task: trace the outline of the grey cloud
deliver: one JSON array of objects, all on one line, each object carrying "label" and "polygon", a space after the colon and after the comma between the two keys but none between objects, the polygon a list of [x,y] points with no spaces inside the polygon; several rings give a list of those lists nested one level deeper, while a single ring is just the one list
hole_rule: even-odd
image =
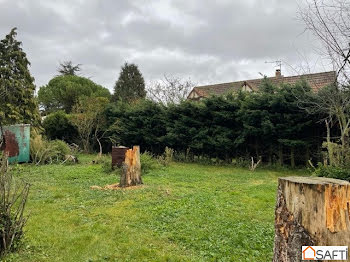
[{"label": "grey cloud", "polygon": [[[160,79],[165,73],[191,79],[200,83],[227,81],[252,77],[259,77],[258,72],[271,75],[275,65],[263,63],[267,60],[282,59],[292,66],[298,66],[302,61],[301,53],[309,59],[315,60],[314,47],[310,42],[315,42],[312,37],[302,33],[304,27],[296,18],[297,3],[293,0],[280,1],[274,0],[267,1],[257,0],[238,1],[180,0],[175,1],[165,0],[152,1],[136,0],[132,1],[94,0],[59,1],[47,0],[30,1],[26,0],[1,0],[0,33],[1,39],[13,27],[18,26],[18,39],[23,42],[23,46],[32,64],[31,70],[38,86],[45,84],[56,74],[56,69],[60,61],[71,60],[75,63],[83,63],[83,75],[90,77],[95,81],[111,89],[118,76],[121,67],[125,61],[138,63],[146,81]],[[320,68],[319,63],[314,67],[314,71],[328,69],[327,65]],[[293,73],[286,64],[283,70],[287,73]]]}]

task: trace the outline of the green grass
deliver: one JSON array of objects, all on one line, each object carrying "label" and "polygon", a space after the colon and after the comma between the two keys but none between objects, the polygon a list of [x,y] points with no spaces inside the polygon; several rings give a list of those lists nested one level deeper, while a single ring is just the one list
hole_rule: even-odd
[{"label": "green grass", "polygon": [[89,186],[96,185],[102,186],[118,182],[116,175],[103,173],[100,165],[90,165],[91,157],[84,156],[80,165],[53,165],[41,166],[21,165],[17,168],[16,175],[28,181],[32,184],[26,212],[30,217],[25,228],[24,245],[18,252],[5,257],[5,261],[171,261],[270,261],[272,257],[274,229],[274,210],[277,181],[279,176],[304,174],[299,171],[280,171],[258,170],[253,173],[247,170],[230,167],[175,163],[164,169],[154,171],[144,176],[144,186],[138,189],[111,191],[91,190]]}]

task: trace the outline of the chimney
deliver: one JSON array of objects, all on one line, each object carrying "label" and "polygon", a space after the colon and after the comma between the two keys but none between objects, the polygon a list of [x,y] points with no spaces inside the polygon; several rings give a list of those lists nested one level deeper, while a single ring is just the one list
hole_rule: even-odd
[{"label": "chimney", "polygon": [[276,69],[275,75],[277,78],[281,77],[281,69]]}]

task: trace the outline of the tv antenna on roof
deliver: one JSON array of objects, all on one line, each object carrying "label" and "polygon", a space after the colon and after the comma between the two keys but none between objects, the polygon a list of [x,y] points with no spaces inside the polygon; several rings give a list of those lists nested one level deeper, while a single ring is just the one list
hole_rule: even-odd
[{"label": "tv antenna on roof", "polygon": [[276,65],[278,68],[279,66],[279,68],[281,72],[282,62],[281,60],[276,60],[278,61],[265,61],[265,64],[270,63],[271,64],[272,63]]}]

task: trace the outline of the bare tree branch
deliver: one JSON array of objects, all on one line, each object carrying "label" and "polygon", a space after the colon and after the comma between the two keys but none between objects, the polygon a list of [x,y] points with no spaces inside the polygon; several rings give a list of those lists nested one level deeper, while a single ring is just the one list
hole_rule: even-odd
[{"label": "bare tree branch", "polygon": [[177,77],[165,75],[163,79],[156,82],[150,83],[147,88],[148,97],[156,102],[162,103],[166,105],[171,104],[176,104],[186,99],[189,93],[195,85],[190,79],[186,80]]},{"label": "bare tree branch", "polygon": [[349,76],[350,70],[350,1],[346,0],[304,0],[302,5],[299,6],[299,16],[306,26],[306,29],[314,34],[319,39],[320,39],[323,46],[323,51],[332,62],[334,67],[337,72],[337,81],[343,85],[349,84],[350,80]]}]

